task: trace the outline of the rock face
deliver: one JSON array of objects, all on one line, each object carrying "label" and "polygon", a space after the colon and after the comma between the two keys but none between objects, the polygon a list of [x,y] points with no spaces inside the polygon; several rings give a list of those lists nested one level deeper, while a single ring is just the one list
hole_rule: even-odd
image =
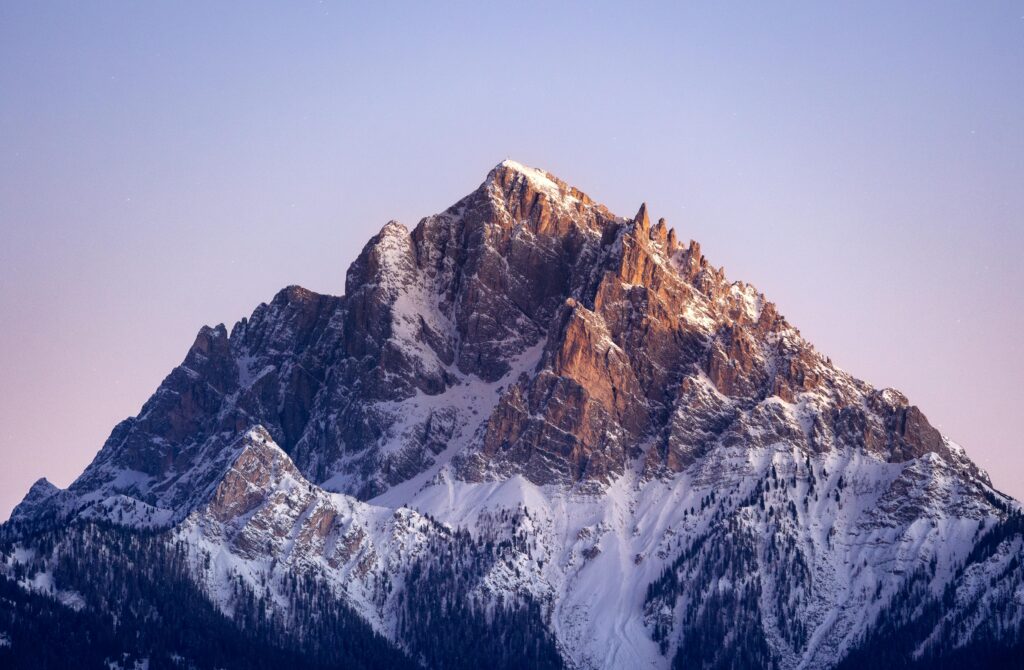
[{"label": "rock face", "polygon": [[[461,555],[477,567],[444,578],[466,589],[465,608],[516,602],[548,632],[532,649],[557,649],[564,661],[584,667],[638,667],[701,662],[713,666],[831,667],[889,636],[900,635],[892,664],[959,654],[984,640],[1007,650],[1020,643],[1024,604],[1020,565],[1007,558],[1021,549],[1018,504],[993,490],[986,475],[896,390],[878,390],[835,367],[800,336],[763,295],[708,263],[696,241],[682,244],[663,219],[652,225],[646,204],[631,218],[621,218],[548,173],[507,161],[493,168],[479,188],[444,212],[422,220],[412,231],[389,221],[348,270],[341,298],[290,286],[231,329],[203,327],[185,358],[135,417],[118,424],[92,464],[65,492],[37,482],[8,525],[23,530],[46,521],[101,518],[134,527],[158,528],[195,549],[196,578],[226,612],[236,607],[222,585],[241,575],[258,575],[267,598],[297,570],[316,569],[362,617],[409,652],[428,653],[407,639],[416,614],[409,609],[409,561]],[[235,557],[237,571],[210,568],[203,554],[222,551]],[[970,598],[983,578],[998,586],[980,611]],[[473,541],[451,539],[465,527]],[[911,594],[925,605],[907,608]]]}]

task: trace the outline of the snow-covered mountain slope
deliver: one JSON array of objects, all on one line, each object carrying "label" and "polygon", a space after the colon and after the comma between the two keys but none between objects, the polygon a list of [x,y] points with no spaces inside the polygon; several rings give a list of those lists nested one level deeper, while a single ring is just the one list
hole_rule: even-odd
[{"label": "snow-covered mountain slope", "polygon": [[344,297],[323,296],[291,286],[233,328],[206,328],[137,417],[121,422],[85,473],[66,490],[37,482],[4,529],[7,570],[27,589],[62,588],[43,578],[54,526],[105,523],[160,537],[187,555],[188,573],[212,604],[243,630],[258,629],[268,617],[297,637],[315,635],[296,584],[316,585],[317,598],[352,612],[416,663],[434,668],[472,662],[611,668],[687,666],[811,668],[1003,663],[1024,645],[1024,540],[1019,504],[992,489],[987,476],[895,389],[874,390],[819,355],[758,291],[708,264],[697,243],[681,244],[663,220],[652,225],[645,205],[633,218],[617,217],[582,193],[544,172],[508,160],[495,168],[475,192],[411,230],[389,222],[349,268]]}]

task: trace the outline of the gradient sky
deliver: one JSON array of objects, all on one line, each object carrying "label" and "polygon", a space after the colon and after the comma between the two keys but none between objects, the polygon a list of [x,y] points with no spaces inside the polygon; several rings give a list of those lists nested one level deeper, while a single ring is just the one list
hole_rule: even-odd
[{"label": "gradient sky", "polygon": [[118,420],[134,414],[186,351],[201,324],[233,323],[288,283],[341,294],[345,270],[365,241],[392,217],[411,225],[475,188],[492,166],[507,157],[551,171],[626,216],[644,200],[685,238],[698,239],[712,262],[763,290],[818,348],[844,368],[876,385],[899,387],[974,458],[1003,490],[1024,499],[1024,453],[1019,424],[1024,358],[1021,351],[1024,232],[1024,2],[795,3],[610,6],[516,1],[511,3],[400,4],[3,2],[0,13],[0,520],[41,475],[64,487],[86,466]]}]

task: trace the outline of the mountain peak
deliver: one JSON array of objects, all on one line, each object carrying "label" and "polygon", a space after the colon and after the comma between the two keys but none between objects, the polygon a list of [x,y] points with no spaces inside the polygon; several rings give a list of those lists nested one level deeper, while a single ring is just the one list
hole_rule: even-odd
[{"label": "mountain peak", "polygon": [[538,168],[532,167],[511,159],[506,159],[496,165],[493,171],[501,170],[505,170],[524,175],[524,176],[541,186],[549,187],[564,183],[546,171]]},{"label": "mountain peak", "polygon": [[12,510],[10,520],[17,521],[37,519],[53,511],[51,504],[63,491],[44,477],[37,480],[31,487],[20,503]]},{"label": "mountain peak", "polygon": [[244,515],[263,502],[271,493],[297,485],[305,485],[306,481],[283,450],[276,444],[267,430],[260,424],[244,432],[237,442],[238,453],[213,493],[208,508],[214,516],[221,520],[227,520]]},{"label": "mountain peak", "polygon": [[549,172],[507,158],[492,169],[483,185],[498,184],[506,194],[514,189],[517,180],[521,180],[531,191],[541,195],[550,202],[563,209],[575,210],[586,207],[597,206],[601,211],[606,211],[604,207],[596,204],[592,199],[579,189],[571,185]]},{"label": "mountain peak", "polygon": [[[274,618],[296,604],[273,590],[312,567],[335,594],[397,644],[429,639],[449,614],[422,616],[436,601],[407,600],[403,594],[428,594],[418,576],[448,565],[470,583],[440,583],[440,602],[464,592],[491,613],[522,600],[540,605],[536,630],[549,630],[572,667],[668,667],[682,658],[697,665],[825,670],[875,633],[869,610],[908,631],[908,655],[932,640],[1011,640],[1020,628],[1014,597],[1024,583],[1022,567],[1005,561],[1024,547],[1016,504],[999,496],[979,469],[899,392],[875,389],[831,365],[750,284],[729,281],[705,259],[695,241],[684,248],[662,218],[655,225],[645,202],[632,218],[617,216],[550,173],[509,160],[495,166],[481,186],[440,214],[425,217],[411,231],[392,221],[371,239],[346,274],[346,294],[332,297],[289,286],[233,329],[207,328],[137,416],[117,426],[93,463],[67,491],[39,481],[16,511],[13,525],[32,530],[32,520],[102,519],[138,529],[159,527],[218,558],[189,561],[211,593],[230,594],[247,574]],[[979,620],[993,622],[982,633],[948,628]],[[931,616],[939,606],[952,609],[946,623]],[[924,603],[908,610],[898,593]],[[956,592],[948,605],[930,595]]]}]

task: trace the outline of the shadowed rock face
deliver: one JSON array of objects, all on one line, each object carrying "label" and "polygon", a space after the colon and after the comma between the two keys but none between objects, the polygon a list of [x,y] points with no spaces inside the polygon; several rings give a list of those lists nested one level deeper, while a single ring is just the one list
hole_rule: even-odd
[{"label": "shadowed rock face", "polygon": [[[645,204],[633,218],[619,218],[584,194],[544,172],[507,161],[493,169],[479,188],[444,212],[422,220],[412,231],[392,221],[371,239],[347,272],[344,297],[327,296],[290,286],[231,329],[203,327],[181,365],[171,372],[138,416],[119,423],[92,465],[70,489],[75,496],[121,492],[182,514],[202,500],[234,454],[228,445],[247,428],[261,424],[311,481],[366,499],[452,458],[458,476],[472,481],[520,473],[535,483],[600,486],[639,457],[648,476],[683,470],[717,443],[763,446],[782,440],[814,453],[849,446],[891,461],[906,461],[931,451],[975,471],[899,392],[877,390],[837,369],[813,350],[760,293],[710,265],[696,242],[681,244],[662,218],[653,226]],[[454,402],[476,385],[489,399],[469,410]],[[512,371],[515,363],[535,348],[542,350],[538,361]]]}]

